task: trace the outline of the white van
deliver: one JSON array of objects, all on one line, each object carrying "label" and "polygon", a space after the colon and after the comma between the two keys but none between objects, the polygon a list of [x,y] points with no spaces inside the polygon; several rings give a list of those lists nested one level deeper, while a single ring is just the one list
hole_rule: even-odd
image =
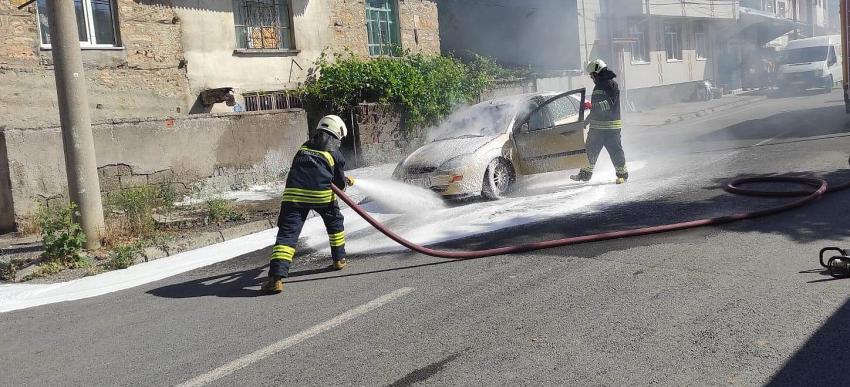
[{"label": "white van", "polygon": [[827,92],[831,91],[834,86],[842,81],[842,60],[840,35],[829,35],[790,41],[779,53],[777,61],[777,77],[780,89],[785,90],[800,90],[812,88],[820,88]]}]

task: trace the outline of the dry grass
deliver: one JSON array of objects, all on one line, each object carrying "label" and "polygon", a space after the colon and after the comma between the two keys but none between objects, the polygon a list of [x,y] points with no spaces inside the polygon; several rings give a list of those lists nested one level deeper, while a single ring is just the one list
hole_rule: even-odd
[{"label": "dry grass", "polygon": [[17,224],[18,230],[18,234],[23,236],[40,235],[41,233],[41,228],[38,221],[36,217],[32,216],[27,216],[29,217],[24,217],[18,220]]},{"label": "dry grass", "polygon": [[105,229],[101,236],[101,240],[102,248],[109,250],[117,247],[135,242],[139,239],[139,235],[136,234],[126,218],[122,217],[109,217],[105,219]]}]

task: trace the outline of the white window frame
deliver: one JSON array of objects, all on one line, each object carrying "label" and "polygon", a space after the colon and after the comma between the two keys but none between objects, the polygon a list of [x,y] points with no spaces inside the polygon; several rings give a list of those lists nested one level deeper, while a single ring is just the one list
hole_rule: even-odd
[{"label": "white window frame", "polygon": [[[94,17],[92,13],[91,4],[90,0],[81,0],[83,8],[87,34],[89,41],[80,41],[80,45],[81,49],[116,50],[123,50],[124,48],[120,39],[117,8],[114,0],[109,0],[113,13],[112,21],[114,34],[115,44],[96,44],[96,33],[93,21]],[[36,2],[37,27],[40,46],[41,50],[52,50],[52,44],[45,44],[42,40],[42,32],[39,9]]]},{"label": "white window frame", "polygon": [[[632,64],[647,64],[651,63],[651,57],[648,42],[649,29],[646,21],[627,20],[628,35],[630,38],[635,39],[636,43],[631,44],[631,58],[630,60]],[[640,52],[640,57],[636,57],[636,51]]]},{"label": "white window frame", "polygon": [[[705,29],[705,25],[701,23],[695,26],[694,41],[695,47],[695,54],[696,60],[702,61],[706,61],[709,59],[708,42],[708,35]],[[700,42],[702,42],[702,47],[700,47]]]},{"label": "white window frame", "polygon": [[[681,36],[681,24],[670,22],[665,22],[662,27],[662,32],[664,48],[667,62],[669,63],[680,62],[682,61],[683,54]],[[668,38],[670,39],[672,51],[668,50]],[[668,32],[667,26],[671,26],[672,31]]]}]

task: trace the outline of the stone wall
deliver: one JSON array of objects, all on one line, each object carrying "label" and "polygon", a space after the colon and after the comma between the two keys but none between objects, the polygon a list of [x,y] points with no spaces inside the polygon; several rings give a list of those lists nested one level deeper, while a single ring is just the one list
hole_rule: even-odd
[{"label": "stone wall", "polygon": [[[83,49],[83,57],[90,98],[90,106],[94,120],[134,117],[167,116],[186,112],[188,105],[188,85],[182,53],[180,20],[176,16],[169,0],[117,0],[117,14],[122,48],[106,50]],[[19,10],[6,1],[0,1],[0,72],[0,116],[2,125],[25,128],[54,125],[59,122],[51,51],[41,49],[35,4]]]},{"label": "stone wall", "polygon": [[[398,5],[398,14],[402,48],[414,52],[440,54],[440,38],[437,3],[433,0],[396,0]],[[342,53],[348,50],[359,56],[368,56],[368,40],[366,22],[365,2],[361,0],[333,0],[333,15],[334,43],[333,47],[335,52]]]},{"label": "stone wall", "polygon": [[[306,113],[299,109],[279,112],[211,115],[197,115],[174,119],[149,119],[115,120],[94,125],[94,138],[101,188],[106,198],[113,192],[141,185],[169,185],[180,194],[202,191],[213,192],[240,188],[284,179],[293,156],[307,136]],[[13,211],[0,211],[0,231],[9,231],[9,217],[21,218],[32,215],[40,204],[66,203],[67,187],[60,129],[56,127],[33,129],[3,129],[0,133],[0,145],[6,144],[0,157],[0,185],[0,204],[11,202]],[[8,184],[2,181],[8,175]]]},{"label": "stone wall", "polygon": [[423,145],[424,137],[422,130],[417,128],[410,130],[406,130],[403,118],[398,109],[388,105],[370,103],[359,105],[355,116],[358,144],[357,160],[359,165],[363,166],[397,162],[417,148]]}]

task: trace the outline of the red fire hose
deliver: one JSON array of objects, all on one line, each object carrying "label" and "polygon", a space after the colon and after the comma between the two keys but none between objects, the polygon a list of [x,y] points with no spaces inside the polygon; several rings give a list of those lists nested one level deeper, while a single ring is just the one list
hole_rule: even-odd
[{"label": "red fire hose", "polygon": [[[347,204],[370,224],[391,239],[409,249],[422,254],[440,258],[460,260],[526,252],[570,245],[653,234],[713,225],[718,225],[776,214],[803,206],[819,198],[826,193],[839,191],[850,188],[850,182],[830,188],[826,180],[815,178],[774,176],[772,177],[758,177],[737,179],[729,182],[724,188],[727,192],[743,195],[762,197],[802,197],[797,200],[786,204],[752,212],[747,212],[712,218],[612,232],[579,236],[520,245],[473,251],[448,251],[432,249],[415,244],[388,229],[357,204],[341,190],[332,185],[333,191]],[[811,187],[811,190],[781,191],[766,191],[741,188],[741,185],[753,183],[791,183]]]}]

